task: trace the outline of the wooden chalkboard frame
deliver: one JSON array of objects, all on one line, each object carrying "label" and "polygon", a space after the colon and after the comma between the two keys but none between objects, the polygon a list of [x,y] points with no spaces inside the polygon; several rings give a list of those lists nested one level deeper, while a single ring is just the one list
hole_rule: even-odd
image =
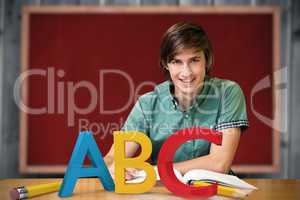
[{"label": "wooden chalkboard frame", "polygon": [[[280,63],[280,8],[276,6],[263,6],[259,7],[255,6],[24,6],[22,12],[22,22],[21,45],[21,73],[27,70],[29,66],[29,52],[30,44],[29,37],[30,15],[39,13],[48,14],[79,14],[116,13],[153,13],[183,13],[226,14],[272,14],[273,40],[273,66],[272,68],[273,72],[279,69]],[[23,173],[64,173],[66,166],[62,165],[54,166],[32,166],[27,164],[27,158],[28,154],[27,149],[28,145],[27,140],[28,131],[27,122],[28,118],[27,114],[20,110],[20,122],[19,155],[19,170]],[[240,173],[268,173],[280,171],[280,135],[279,131],[273,130],[273,139],[272,143],[273,153],[273,163],[270,165],[239,165],[233,166],[233,171]],[[280,104],[277,91],[273,87],[273,110],[280,111]],[[25,81],[21,91],[22,100],[26,103],[28,100],[28,83]],[[279,115],[276,115],[277,118],[273,120],[276,125],[280,123]],[[274,77],[273,82],[279,83],[278,77]]]}]

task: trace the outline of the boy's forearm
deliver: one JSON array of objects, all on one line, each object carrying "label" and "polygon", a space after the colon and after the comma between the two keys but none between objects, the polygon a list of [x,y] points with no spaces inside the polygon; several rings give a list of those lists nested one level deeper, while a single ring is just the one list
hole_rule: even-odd
[{"label": "boy's forearm", "polygon": [[215,159],[215,158],[210,155],[205,155],[207,156],[204,156],[176,163],[174,163],[174,168],[175,168],[181,172],[183,174],[184,174],[190,170],[195,169],[202,169],[209,170],[221,173],[227,173],[229,170],[230,166],[228,166],[223,162],[220,160]]},{"label": "boy's forearm", "polygon": [[112,155],[107,154],[104,158],[104,161],[107,166],[110,166],[114,161],[114,159]]}]

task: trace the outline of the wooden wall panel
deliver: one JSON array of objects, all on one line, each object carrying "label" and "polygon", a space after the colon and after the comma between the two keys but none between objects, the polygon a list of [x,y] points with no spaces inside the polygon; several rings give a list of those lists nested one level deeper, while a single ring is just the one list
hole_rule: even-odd
[{"label": "wooden wall panel", "polygon": [[212,5],[213,1],[211,0],[180,0],[179,3],[181,5]]},{"label": "wooden wall panel", "polygon": [[300,1],[294,0],[292,22],[292,45],[293,43],[291,55],[292,57],[291,61],[290,82],[291,87],[290,92],[291,97],[290,101],[290,128],[289,130],[292,134],[290,140],[290,166],[289,177],[300,178],[300,150],[299,146],[300,142],[300,133],[299,135],[300,125],[299,121],[300,115],[300,86],[299,82],[300,72],[300,55],[299,57],[300,49]]},{"label": "wooden wall panel", "polygon": [[2,83],[2,114],[2,125],[0,133],[2,145],[0,153],[2,158],[0,164],[0,177],[13,177],[18,175],[17,170],[18,172],[18,157],[17,159],[18,151],[18,145],[19,113],[18,115],[19,110],[14,102],[13,96],[13,92],[14,82],[19,74],[20,66],[20,37],[21,7],[24,3],[20,1],[3,1],[2,4],[2,10],[5,11],[1,14],[2,18],[1,20],[3,24],[2,38],[3,44],[3,52],[2,59],[3,67],[1,75],[2,77],[1,81]]},{"label": "wooden wall panel", "polygon": [[217,5],[252,5],[252,2],[254,1],[248,0],[214,0],[214,4]]},{"label": "wooden wall panel", "polygon": [[[4,0],[0,0],[0,160],[4,160],[5,158],[5,154],[3,153],[5,148],[4,140],[2,132],[3,122],[3,80],[4,60],[4,21],[5,7]],[[0,164],[0,179],[4,174],[5,167],[4,164],[1,164],[2,162]]]},{"label": "wooden wall panel", "polygon": [[46,5],[76,5],[80,4],[80,0],[41,0],[41,4]]},{"label": "wooden wall panel", "polygon": [[139,0],[106,0],[105,3],[107,5],[137,5],[139,4]]},{"label": "wooden wall panel", "polygon": [[179,1],[178,3],[179,0],[140,0],[140,4],[143,5],[178,5]]}]

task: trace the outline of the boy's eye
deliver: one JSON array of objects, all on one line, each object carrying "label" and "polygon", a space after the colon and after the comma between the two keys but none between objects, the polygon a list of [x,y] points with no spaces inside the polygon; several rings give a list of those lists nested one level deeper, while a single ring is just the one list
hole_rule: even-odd
[{"label": "boy's eye", "polygon": [[182,63],[178,60],[173,60],[172,59],[171,64],[179,64]]},{"label": "boy's eye", "polygon": [[199,62],[201,60],[199,58],[195,58],[195,59],[190,60],[193,62]]}]

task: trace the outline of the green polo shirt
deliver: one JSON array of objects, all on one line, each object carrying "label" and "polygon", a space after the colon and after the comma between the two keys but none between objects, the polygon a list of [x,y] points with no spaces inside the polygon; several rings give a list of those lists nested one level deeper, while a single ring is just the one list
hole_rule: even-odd
[{"label": "green polo shirt", "polygon": [[[131,111],[122,129],[123,130],[137,130],[145,133],[151,140],[153,148],[151,158],[152,164],[156,164],[159,151],[164,141],[176,131],[184,128],[196,126],[206,127],[216,130],[220,130],[234,127],[238,127],[243,130],[248,127],[245,99],[242,91],[237,83],[227,80],[206,76],[202,90],[200,91],[192,105],[186,112],[180,109],[176,99],[171,91],[175,88],[169,80],[157,85],[153,91],[145,94],[140,97]],[[176,152],[174,158],[174,162],[184,161],[208,154],[210,149],[210,142],[199,139],[197,140],[191,140],[183,144]]]}]

